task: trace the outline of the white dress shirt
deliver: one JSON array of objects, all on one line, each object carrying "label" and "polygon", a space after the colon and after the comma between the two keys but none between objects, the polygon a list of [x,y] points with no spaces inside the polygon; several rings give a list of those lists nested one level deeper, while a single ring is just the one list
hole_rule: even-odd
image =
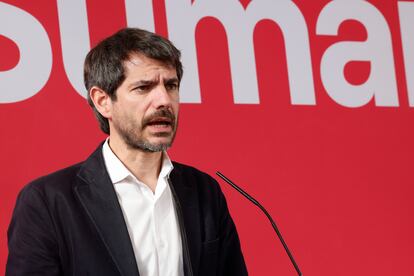
[{"label": "white dress shirt", "polygon": [[163,161],[154,194],[149,187],[137,179],[124,165],[113,152],[110,147],[107,139],[103,146],[103,155],[108,173],[114,186],[128,229],[140,275],[141,276],[184,276],[183,267],[181,236],[171,191],[167,181],[169,174],[173,168],[173,166],[167,154],[163,152]]}]

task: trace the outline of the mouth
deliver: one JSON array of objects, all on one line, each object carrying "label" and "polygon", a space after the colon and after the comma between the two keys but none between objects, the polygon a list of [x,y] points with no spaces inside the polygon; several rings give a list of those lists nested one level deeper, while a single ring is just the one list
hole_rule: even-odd
[{"label": "mouth", "polygon": [[148,128],[149,132],[158,137],[164,137],[171,136],[175,131],[176,123],[175,116],[170,110],[166,109],[167,108],[158,110],[144,118],[142,124],[143,128]]},{"label": "mouth", "polygon": [[173,122],[170,118],[164,117],[159,117],[151,119],[148,123],[147,121],[146,125],[147,126],[159,129],[163,129],[172,128],[173,124]]}]

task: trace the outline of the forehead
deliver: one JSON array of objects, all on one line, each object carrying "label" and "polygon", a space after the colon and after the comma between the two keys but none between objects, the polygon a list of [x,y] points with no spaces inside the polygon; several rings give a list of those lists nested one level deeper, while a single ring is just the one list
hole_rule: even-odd
[{"label": "forehead", "polygon": [[170,78],[177,76],[176,72],[175,67],[169,65],[164,62],[154,59],[148,57],[144,55],[138,53],[134,53],[129,56],[128,60],[124,61],[125,75],[128,79],[129,76],[153,77],[162,75],[162,76]]}]

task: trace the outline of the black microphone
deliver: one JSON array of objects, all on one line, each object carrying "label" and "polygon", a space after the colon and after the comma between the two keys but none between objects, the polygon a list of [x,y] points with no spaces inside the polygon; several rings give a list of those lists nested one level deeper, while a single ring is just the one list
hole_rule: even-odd
[{"label": "black microphone", "polygon": [[254,204],[260,208],[265,215],[266,215],[273,227],[288,256],[289,256],[290,260],[293,265],[299,276],[302,276],[302,274],[290,251],[281,234],[276,224],[270,215],[262,205],[255,199],[242,189],[225,176],[221,173],[217,171],[216,174],[235,189],[249,200]]}]

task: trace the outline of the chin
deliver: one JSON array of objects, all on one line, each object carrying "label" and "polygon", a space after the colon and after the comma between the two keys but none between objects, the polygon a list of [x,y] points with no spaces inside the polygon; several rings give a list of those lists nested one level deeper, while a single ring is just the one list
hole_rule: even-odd
[{"label": "chin", "polygon": [[158,144],[171,143],[173,139],[174,135],[170,133],[156,133],[152,135],[147,139],[146,139],[149,143]]},{"label": "chin", "polygon": [[153,145],[155,147],[170,147],[172,143],[171,139],[167,140],[159,141],[150,141],[149,144]]}]

